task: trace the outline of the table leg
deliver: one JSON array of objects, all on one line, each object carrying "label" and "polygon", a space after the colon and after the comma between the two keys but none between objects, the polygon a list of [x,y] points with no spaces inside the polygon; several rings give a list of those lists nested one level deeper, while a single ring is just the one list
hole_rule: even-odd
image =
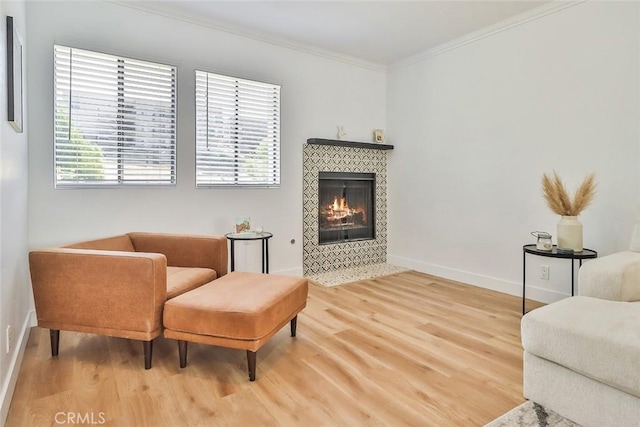
[{"label": "table leg", "polygon": [[261,271],[264,275],[265,271],[265,251],[266,239],[262,239],[261,244],[261,255],[262,269]]},{"label": "table leg", "polygon": [[231,250],[230,259],[230,270],[232,273],[235,269],[235,264],[234,245],[235,241],[234,240],[230,240],[230,246]]},{"label": "table leg", "polygon": [[526,253],[523,249],[523,288],[522,307],[522,313],[524,316],[525,312],[525,291],[526,271]]},{"label": "table leg", "polygon": [[583,260],[581,259],[579,259],[579,270],[581,268]]},{"label": "table leg", "polygon": [[264,262],[266,266],[266,272],[268,275],[269,271],[269,256],[268,243],[268,239],[266,239],[264,240],[265,244],[265,255]]}]

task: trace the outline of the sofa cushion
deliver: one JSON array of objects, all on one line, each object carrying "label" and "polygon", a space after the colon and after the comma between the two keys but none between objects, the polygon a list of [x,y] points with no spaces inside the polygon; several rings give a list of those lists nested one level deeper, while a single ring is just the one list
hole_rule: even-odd
[{"label": "sofa cushion", "polygon": [[189,291],[201,286],[216,279],[217,275],[216,271],[208,268],[182,267],[175,267],[167,266],[167,299],[170,299]]},{"label": "sofa cushion", "polygon": [[558,364],[573,371],[638,397],[640,396],[640,303],[613,301],[581,296],[576,296],[533,310],[522,318],[522,343],[525,351]]},{"label": "sofa cushion", "polygon": [[82,242],[81,242],[65,246],[66,248],[83,249],[104,250],[133,252],[135,251],[134,247],[128,235],[123,235]]}]

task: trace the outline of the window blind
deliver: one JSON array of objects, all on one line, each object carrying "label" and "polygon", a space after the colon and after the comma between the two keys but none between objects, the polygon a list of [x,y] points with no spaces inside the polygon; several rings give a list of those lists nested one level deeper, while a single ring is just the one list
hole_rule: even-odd
[{"label": "window blind", "polygon": [[176,184],[176,67],[56,45],[54,47],[55,107],[54,111],[56,187],[81,187],[90,185],[165,184]]},{"label": "window blind", "polygon": [[280,86],[271,84],[247,80],[196,70],[196,187],[229,186],[276,187],[280,186]]}]

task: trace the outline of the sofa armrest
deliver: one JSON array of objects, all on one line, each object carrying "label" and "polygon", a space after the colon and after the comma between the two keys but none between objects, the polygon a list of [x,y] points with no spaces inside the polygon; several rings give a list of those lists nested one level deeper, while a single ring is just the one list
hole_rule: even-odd
[{"label": "sofa armrest", "polygon": [[228,258],[227,239],[223,236],[210,236],[135,232],[134,232],[128,234],[136,251],[141,252],[161,253],[165,255],[169,266],[210,268],[215,270],[219,278],[227,273]]},{"label": "sofa armrest", "polygon": [[602,299],[618,301],[640,301],[640,253],[629,251],[624,251],[603,257],[591,260],[583,265],[579,271],[579,295],[588,296]]},{"label": "sofa armrest", "polygon": [[160,333],[163,306],[166,299],[166,257],[160,254],[64,248],[53,248],[29,252],[29,259],[34,298],[39,326],[54,329],[71,330],[146,340],[152,339]]}]

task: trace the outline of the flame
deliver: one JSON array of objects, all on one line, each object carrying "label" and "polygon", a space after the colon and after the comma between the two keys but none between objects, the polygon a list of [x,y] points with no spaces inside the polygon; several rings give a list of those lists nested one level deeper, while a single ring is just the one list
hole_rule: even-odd
[{"label": "flame", "polygon": [[350,210],[347,202],[345,197],[342,197],[338,203],[338,197],[336,196],[335,195],[334,200],[332,206],[332,210],[335,212],[349,211]]},{"label": "flame", "polygon": [[333,203],[328,204],[324,209],[326,213],[328,220],[342,220],[346,218],[350,217],[358,213],[364,213],[364,209],[361,207],[354,208],[350,208],[346,199],[346,197],[340,197],[334,196]]},{"label": "flame", "polygon": [[359,202],[357,197],[351,200],[356,202],[354,207],[350,206],[344,192],[333,193],[333,200],[328,197],[322,201],[319,211],[320,216],[319,221],[320,230],[343,229],[356,228],[366,226],[370,219],[367,216],[365,201]]}]

